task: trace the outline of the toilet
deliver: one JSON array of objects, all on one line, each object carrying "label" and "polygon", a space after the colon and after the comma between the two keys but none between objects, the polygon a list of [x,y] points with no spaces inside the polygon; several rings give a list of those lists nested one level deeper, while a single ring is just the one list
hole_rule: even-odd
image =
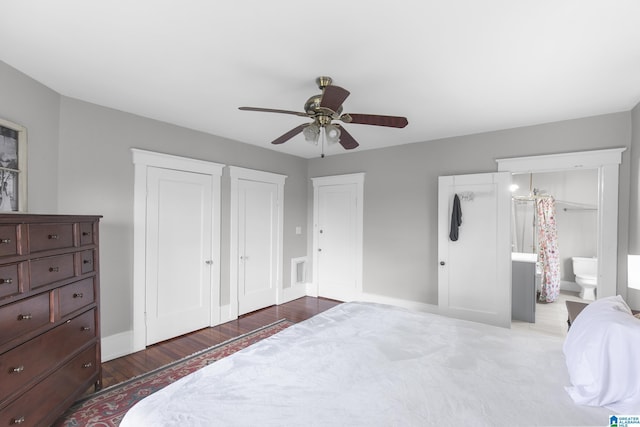
[{"label": "toilet", "polygon": [[573,271],[575,275],[575,281],[581,288],[579,296],[583,299],[588,300],[595,300],[595,293],[597,286],[597,258],[593,257],[572,257]]}]

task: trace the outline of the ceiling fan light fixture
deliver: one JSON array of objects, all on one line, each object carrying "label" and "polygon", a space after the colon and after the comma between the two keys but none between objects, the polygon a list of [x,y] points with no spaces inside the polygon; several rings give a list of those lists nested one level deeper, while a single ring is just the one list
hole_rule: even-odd
[{"label": "ceiling fan light fixture", "polygon": [[340,129],[337,125],[329,124],[324,127],[327,141],[331,144],[339,142],[341,133]]},{"label": "ceiling fan light fixture", "polygon": [[318,124],[314,123],[313,123],[303,129],[303,134],[307,142],[311,142],[317,144],[317,143],[319,139],[320,132],[320,128]]},{"label": "ceiling fan light fixture", "polygon": [[344,102],[350,94],[348,90],[332,84],[332,78],[325,76],[321,76],[315,81],[322,93],[309,98],[304,106],[304,112],[269,108],[251,107],[239,107],[240,110],[247,111],[267,112],[293,115],[313,119],[312,123],[299,125],[270,142],[274,144],[281,144],[302,133],[306,141],[316,145],[322,144],[323,153],[325,143],[330,144],[339,143],[345,150],[356,149],[359,145],[347,129],[338,124],[333,125],[332,120],[340,121],[346,123],[381,126],[396,128],[404,128],[409,123],[406,117],[370,114],[342,113]]}]

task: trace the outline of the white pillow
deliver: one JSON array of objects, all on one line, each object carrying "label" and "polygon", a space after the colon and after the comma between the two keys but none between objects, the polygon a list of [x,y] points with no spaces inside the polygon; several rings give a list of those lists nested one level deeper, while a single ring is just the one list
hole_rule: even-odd
[{"label": "white pillow", "polygon": [[619,413],[632,414],[640,413],[640,320],[634,317],[629,307],[620,296],[598,299],[584,308],[571,325],[564,344],[563,349],[572,386],[565,388],[575,403],[593,406],[604,406]]}]

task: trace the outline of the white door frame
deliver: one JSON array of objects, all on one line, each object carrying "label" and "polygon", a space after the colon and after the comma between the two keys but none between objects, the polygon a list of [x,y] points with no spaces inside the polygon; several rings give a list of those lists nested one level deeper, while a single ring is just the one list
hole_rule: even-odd
[{"label": "white door frame", "polygon": [[143,350],[146,346],[145,303],[146,269],[146,210],[147,188],[147,168],[153,167],[186,171],[211,175],[213,181],[212,192],[213,209],[212,216],[212,247],[211,284],[212,288],[211,297],[211,326],[220,323],[220,304],[219,300],[220,286],[220,179],[224,165],[206,161],[131,148],[135,172],[134,183],[134,246],[133,299],[132,305],[133,319],[132,352]]},{"label": "white door frame", "polygon": [[548,172],[582,169],[598,169],[598,233],[597,246],[598,268],[598,297],[612,296],[619,294],[626,296],[626,286],[617,287],[618,254],[618,204],[619,166],[622,161],[622,153],[627,149],[623,147],[610,149],[513,158],[497,159],[498,171],[507,171],[512,173],[525,173]]},{"label": "white door frame", "polygon": [[318,238],[319,224],[319,187],[331,185],[342,185],[355,184],[357,197],[356,212],[356,239],[355,246],[356,250],[353,255],[354,263],[356,285],[354,298],[357,299],[361,298],[363,293],[363,282],[362,278],[363,272],[363,209],[364,181],[365,173],[354,173],[349,174],[311,178],[314,190],[313,207],[313,273],[313,282],[311,291],[308,293],[312,296],[318,296],[319,292],[318,252],[319,246]]},{"label": "white door frame", "polygon": [[239,188],[238,184],[240,179],[274,184],[277,185],[277,239],[277,248],[274,262],[276,266],[276,305],[283,302],[283,263],[284,197],[284,184],[287,176],[279,174],[233,166],[228,166],[230,177],[230,300],[228,313],[222,316],[228,320],[232,320],[238,318],[238,294],[239,288],[238,265],[239,257],[238,238]]}]

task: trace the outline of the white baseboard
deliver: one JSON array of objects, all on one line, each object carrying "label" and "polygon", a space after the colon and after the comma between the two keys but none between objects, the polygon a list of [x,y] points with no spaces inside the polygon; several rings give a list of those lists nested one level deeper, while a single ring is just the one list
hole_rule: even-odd
[{"label": "white baseboard", "polygon": [[[101,338],[101,352],[102,362],[106,362],[133,353],[133,331],[124,332]],[[358,300],[364,301],[398,306],[414,310],[434,313],[438,313],[438,306],[429,304],[372,294],[363,293]],[[289,289],[284,294],[282,304],[304,296],[315,296],[315,287],[310,283],[306,283]],[[228,304],[220,307],[220,324],[237,319],[230,316],[230,307]]]},{"label": "white baseboard", "polygon": [[101,338],[101,354],[102,362],[104,362],[133,353],[133,331],[127,331],[121,333]]},{"label": "white baseboard", "polygon": [[314,297],[318,297],[317,286],[316,286],[312,283],[307,283],[305,284],[306,292],[306,296]]},{"label": "white baseboard", "polygon": [[374,294],[362,293],[360,300],[367,302],[370,302],[397,306],[413,310],[439,314],[439,307],[436,305],[429,304],[413,301],[400,299],[379,295]]},{"label": "white baseboard", "polygon": [[299,283],[295,284],[288,288],[285,288],[283,291],[281,300],[279,304],[283,304],[294,300],[308,295],[307,290],[307,283]]},{"label": "white baseboard", "polygon": [[[401,299],[385,296],[363,292],[361,295],[354,300],[384,304],[397,306],[419,311],[434,313],[439,313],[439,307],[436,305]],[[318,297],[317,288],[313,283],[306,283],[306,296],[313,297]]]},{"label": "white baseboard", "polygon": [[[134,353],[133,338],[133,331],[126,331],[109,336],[101,338],[101,354],[102,362],[106,362],[114,359]],[[221,314],[220,324],[236,319],[230,317],[230,311],[229,304],[225,306],[222,306],[220,310]]]},{"label": "white baseboard", "polygon": [[231,311],[230,306],[231,305],[228,304],[220,306],[220,324],[222,324],[232,320],[234,320],[238,317],[232,316],[231,315]]}]

